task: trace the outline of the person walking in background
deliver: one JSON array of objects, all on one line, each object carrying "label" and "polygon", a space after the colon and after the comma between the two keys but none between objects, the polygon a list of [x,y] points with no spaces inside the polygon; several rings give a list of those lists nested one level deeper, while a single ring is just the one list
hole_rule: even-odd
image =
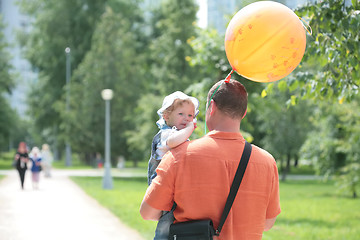
[{"label": "person walking in background", "polygon": [[[210,132],[200,139],[187,142],[171,150],[165,154],[157,168],[157,175],[147,189],[140,208],[140,214],[146,220],[158,220],[161,216],[163,210],[170,211],[175,201],[177,206],[173,213],[177,222],[182,222],[194,220],[211,219],[217,230],[229,191],[241,158],[245,144],[245,140],[240,131],[240,124],[246,113],[247,105],[247,93],[245,87],[239,82],[235,80],[217,82],[209,91],[207,99],[207,109],[205,115],[205,119]],[[252,144],[252,150],[247,167],[237,194],[219,237],[213,238],[223,240],[262,240],[263,231],[267,231],[272,228],[277,216],[280,212],[279,183],[277,166],[273,156],[266,151]]]},{"label": "person walking in background", "polygon": [[[199,103],[197,99],[189,96],[179,91],[177,91],[164,98],[162,106],[157,112],[160,118],[156,123],[160,130],[154,137],[152,142],[151,153],[148,168],[148,184],[150,185],[152,181],[156,176],[156,169],[165,153],[171,149],[174,148],[187,141],[193,132],[196,126],[196,116],[199,111],[198,109]],[[158,223],[155,233],[154,240],[165,240],[168,238],[169,228],[174,219],[172,210],[170,211],[164,211]]]},{"label": "person walking in background", "polygon": [[103,160],[101,154],[98,152],[97,151],[95,157],[97,168],[100,168],[100,170],[103,166]]},{"label": "person walking in background", "polygon": [[46,177],[51,177],[51,171],[53,159],[53,156],[48,144],[43,144],[42,147],[41,154],[42,162],[42,166],[44,169],[45,178]]},{"label": "person walking in background", "polygon": [[21,188],[24,189],[24,185],[25,175],[27,169],[27,165],[29,158],[27,150],[27,147],[25,142],[20,142],[18,146],[18,148],[14,158],[15,163],[14,164],[19,174],[21,183]]},{"label": "person walking in background", "polygon": [[32,179],[33,189],[37,189],[39,188],[40,172],[42,169],[41,162],[42,160],[39,148],[37,147],[33,147],[29,155],[30,159],[32,163],[31,172],[32,170]]}]

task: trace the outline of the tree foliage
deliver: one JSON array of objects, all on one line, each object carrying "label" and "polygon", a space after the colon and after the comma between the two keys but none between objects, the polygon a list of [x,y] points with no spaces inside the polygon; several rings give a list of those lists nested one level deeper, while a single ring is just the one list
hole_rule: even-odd
[{"label": "tree foliage", "polygon": [[310,3],[303,7],[299,8],[296,12],[299,16],[307,21],[312,30],[312,35],[307,35],[307,45],[305,54],[299,67],[295,70],[295,74],[290,75],[287,82],[288,87],[292,90],[294,96],[298,98],[339,101],[339,102],[350,101],[358,94],[360,83],[360,34],[358,30],[360,27],[360,7],[356,0],[352,5],[347,6],[345,1],[335,0],[321,1],[314,4]]},{"label": "tree foliage", "polygon": [[258,96],[252,96],[251,100],[254,101],[254,105],[256,106],[255,113],[256,116],[253,123],[257,128],[252,132],[258,139],[259,144],[274,155],[275,159],[280,162],[280,171],[282,175],[282,180],[286,180],[286,175],[290,172],[291,162],[293,161],[295,166],[296,166],[300,157],[299,150],[305,141],[312,126],[309,120],[313,107],[308,101],[301,101],[296,104],[289,103],[290,94],[286,88],[281,88],[282,85],[286,84],[284,81],[282,84],[278,83],[277,88],[271,90],[269,95]]},{"label": "tree foliage", "polygon": [[[106,10],[97,26],[93,36],[91,49],[87,53],[83,61],[74,73],[73,82],[71,86],[71,104],[69,113],[64,111],[65,107],[63,103],[58,105],[58,110],[62,115],[63,122],[69,124],[69,128],[68,133],[71,137],[71,142],[77,151],[87,153],[103,152],[104,138],[104,118],[105,112],[104,101],[101,97],[101,90],[108,88],[114,90],[114,97],[111,101],[111,128],[115,130],[112,135],[113,155],[128,154],[124,134],[127,128],[133,128],[133,123],[129,117],[132,113],[142,88],[141,63],[142,56],[137,53],[141,51],[137,47],[137,40],[133,30],[135,23],[130,17],[124,17],[126,9],[135,9],[130,3],[126,8],[122,8],[115,13],[116,8],[107,7]],[[64,130],[68,127],[64,125]]]},{"label": "tree foliage", "polygon": [[339,184],[346,190],[351,192],[353,196],[356,196],[360,186],[359,172],[360,160],[360,151],[358,147],[360,143],[360,132],[359,97],[357,96],[354,101],[341,104],[338,103],[332,104],[330,108],[328,102],[321,104],[312,118],[315,128],[310,133],[305,143],[302,148],[302,152],[303,158],[312,160],[319,174],[323,174],[327,176],[338,175]]},{"label": "tree foliage", "polygon": [[186,58],[192,55],[192,49],[188,43],[189,39],[195,36],[195,25],[197,6],[193,0],[172,1],[162,1],[158,10],[154,11],[153,24],[153,32],[150,37],[153,39],[149,47],[149,56],[151,81],[149,86],[149,90],[162,95],[167,95],[176,90],[184,90],[189,84],[193,83],[195,71],[189,64]]},{"label": "tree foliage", "polygon": [[[151,141],[158,129],[155,123],[158,119],[156,112],[161,106],[163,98],[167,95],[178,90],[185,91],[187,87],[198,79],[198,72],[188,62],[189,57],[193,55],[193,51],[189,43],[189,39],[194,38],[196,34],[195,29],[195,25],[197,6],[193,0],[173,1],[167,0],[162,2],[157,8],[153,9],[150,24],[149,38],[152,40],[148,42],[148,49],[144,52],[147,65],[147,72],[143,83],[143,96],[139,95],[138,106],[134,109],[136,114],[131,115],[132,120],[135,124],[134,128],[126,130],[127,142],[135,158],[148,159],[150,154]],[[145,113],[139,116],[141,111]]]},{"label": "tree foliage", "polygon": [[35,126],[43,136],[45,131],[49,131],[53,134],[61,133],[56,127],[61,124],[60,114],[55,107],[58,101],[63,101],[64,87],[66,83],[66,70],[65,47],[71,47],[71,68],[75,70],[90,47],[91,38],[98,19],[104,8],[105,1],[79,0],[51,1],[39,0],[31,1],[21,0],[20,4],[22,11],[33,19],[32,30],[28,33],[22,32],[19,36],[19,40],[25,50],[25,56],[39,73],[37,84],[33,86],[32,90],[29,96],[29,100],[30,114],[35,122]]},{"label": "tree foliage", "polygon": [[18,121],[18,114],[11,108],[7,97],[14,85],[14,76],[12,67],[10,63],[11,58],[8,50],[9,44],[6,42],[3,29],[2,18],[0,14],[0,107],[0,146],[8,146],[9,141],[13,134],[16,128],[16,124]]}]

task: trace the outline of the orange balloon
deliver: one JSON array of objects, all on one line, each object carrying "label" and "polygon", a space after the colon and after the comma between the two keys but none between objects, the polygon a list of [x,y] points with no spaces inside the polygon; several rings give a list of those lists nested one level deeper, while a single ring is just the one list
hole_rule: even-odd
[{"label": "orange balloon", "polygon": [[233,69],[239,74],[251,80],[259,82],[272,82],[283,78],[291,73],[297,66],[300,62],[304,54],[306,45],[306,35],[304,26],[297,15],[290,9],[284,5],[276,2],[268,1],[260,1],[248,5],[236,13],[228,25],[225,36],[225,49],[227,57]]}]

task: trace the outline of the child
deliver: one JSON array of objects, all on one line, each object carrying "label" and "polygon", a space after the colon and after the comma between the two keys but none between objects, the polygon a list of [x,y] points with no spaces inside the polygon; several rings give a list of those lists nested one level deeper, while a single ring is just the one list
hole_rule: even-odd
[{"label": "child", "polygon": [[[177,91],[165,97],[161,108],[157,112],[160,119],[156,122],[160,130],[154,137],[152,142],[151,155],[148,167],[148,184],[150,185],[152,181],[156,176],[156,169],[165,153],[172,148],[173,148],[188,140],[188,139],[196,127],[196,116],[199,111],[198,109],[199,103],[196,98],[188,96],[180,91]],[[168,212],[164,212],[158,223],[155,233],[154,240],[168,239],[169,229],[174,220],[173,211]]]},{"label": "child", "polygon": [[32,181],[33,187],[34,189],[38,189],[41,167],[41,160],[42,160],[39,148],[37,147],[33,147],[29,155],[30,155],[30,159],[32,163],[31,172],[32,170]]}]

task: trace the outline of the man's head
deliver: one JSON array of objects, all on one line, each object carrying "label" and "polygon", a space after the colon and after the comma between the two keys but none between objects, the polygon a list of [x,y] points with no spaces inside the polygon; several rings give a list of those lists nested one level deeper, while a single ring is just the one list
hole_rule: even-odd
[{"label": "man's head", "polygon": [[235,80],[231,79],[228,84],[223,81],[218,81],[209,91],[207,99],[207,103],[209,106],[212,99],[216,104],[218,109],[224,114],[234,119],[242,119],[245,114],[247,107],[247,98],[248,94],[244,86],[239,82]]}]

